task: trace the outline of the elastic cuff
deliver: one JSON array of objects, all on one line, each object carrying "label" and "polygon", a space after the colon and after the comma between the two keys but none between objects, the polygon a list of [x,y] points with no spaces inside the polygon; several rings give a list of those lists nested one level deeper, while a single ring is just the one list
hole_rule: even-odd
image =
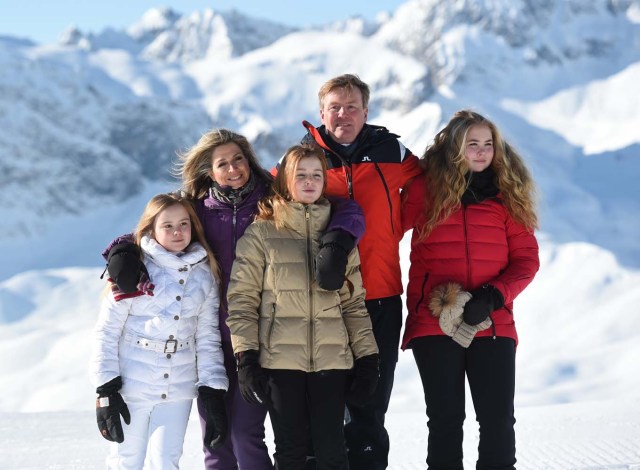
[{"label": "elastic cuff", "polygon": [[468,348],[472,341],[475,335],[478,330],[475,326],[468,325],[467,323],[463,322],[453,335],[452,338],[455,342],[465,348]]}]

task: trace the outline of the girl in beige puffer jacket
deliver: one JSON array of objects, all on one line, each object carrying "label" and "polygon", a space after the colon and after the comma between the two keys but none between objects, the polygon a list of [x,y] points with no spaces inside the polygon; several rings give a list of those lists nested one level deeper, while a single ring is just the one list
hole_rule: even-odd
[{"label": "girl in beige puffer jacket", "polygon": [[259,215],[238,242],[228,293],[229,317],[227,321],[239,369],[239,384],[244,398],[251,403],[268,403],[275,439],[277,468],[304,468],[309,437],[313,440],[318,469],[348,468],[343,433],[343,419],[345,399],[364,401],[369,400],[375,390],[378,372],[378,352],[365,304],[357,249],[350,252],[344,284],[338,291],[325,291],[315,282],[313,262],[319,247],[319,239],[330,217],[330,204],[323,196],[326,180],[326,162],[319,147],[295,146],[287,150],[274,183],[274,194],[259,203]]}]

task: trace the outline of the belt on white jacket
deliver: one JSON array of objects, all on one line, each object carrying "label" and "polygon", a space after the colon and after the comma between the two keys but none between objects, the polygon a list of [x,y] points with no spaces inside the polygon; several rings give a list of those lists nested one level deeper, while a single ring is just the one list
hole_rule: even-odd
[{"label": "belt on white jacket", "polygon": [[193,335],[185,339],[177,339],[159,340],[146,338],[132,333],[125,333],[124,338],[125,343],[145,349],[157,352],[168,353],[174,353],[180,350],[191,347],[195,344],[195,338]]}]

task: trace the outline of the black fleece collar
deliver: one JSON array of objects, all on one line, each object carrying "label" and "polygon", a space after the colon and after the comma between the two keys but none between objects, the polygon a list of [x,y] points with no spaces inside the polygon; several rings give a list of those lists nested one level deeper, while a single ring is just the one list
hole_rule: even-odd
[{"label": "black fleece collar", "polygon": [[385,127],[368,124],[365,123],[363,128],[356,138],[354,142],[348,145],[343,145],[335,142],[327,131],[324,125],[317,128],[325,144],[336,154],[349,163],[352,156],[363,149],[380,143],[389,139],[398,138],[399,136],[388,131]]},{"label": "black fleece collar", "polygon": [[467,181],[467,187],[461,199],[462,205],[476,204],[488,199],[495,198],[499,193],[499,189],[496,182],[496,176],[492,167],[489,167],[480,172],[469,172],[466,177]]}]

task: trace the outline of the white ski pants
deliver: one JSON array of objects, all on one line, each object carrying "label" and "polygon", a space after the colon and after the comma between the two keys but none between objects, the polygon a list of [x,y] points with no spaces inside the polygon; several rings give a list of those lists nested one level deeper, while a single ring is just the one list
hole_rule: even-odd
[{"label": "white ski pants", "polygon": [[139,402],[127,403],[131,416],[131,422],[129,426],[122,421],[124,436],[124,442],[120,444],[113,443],[106,462],[108,469],[117,470],[177,470],[179,466],[179,461],[183,451],[183,444],[193,399],[160,403]]}]

